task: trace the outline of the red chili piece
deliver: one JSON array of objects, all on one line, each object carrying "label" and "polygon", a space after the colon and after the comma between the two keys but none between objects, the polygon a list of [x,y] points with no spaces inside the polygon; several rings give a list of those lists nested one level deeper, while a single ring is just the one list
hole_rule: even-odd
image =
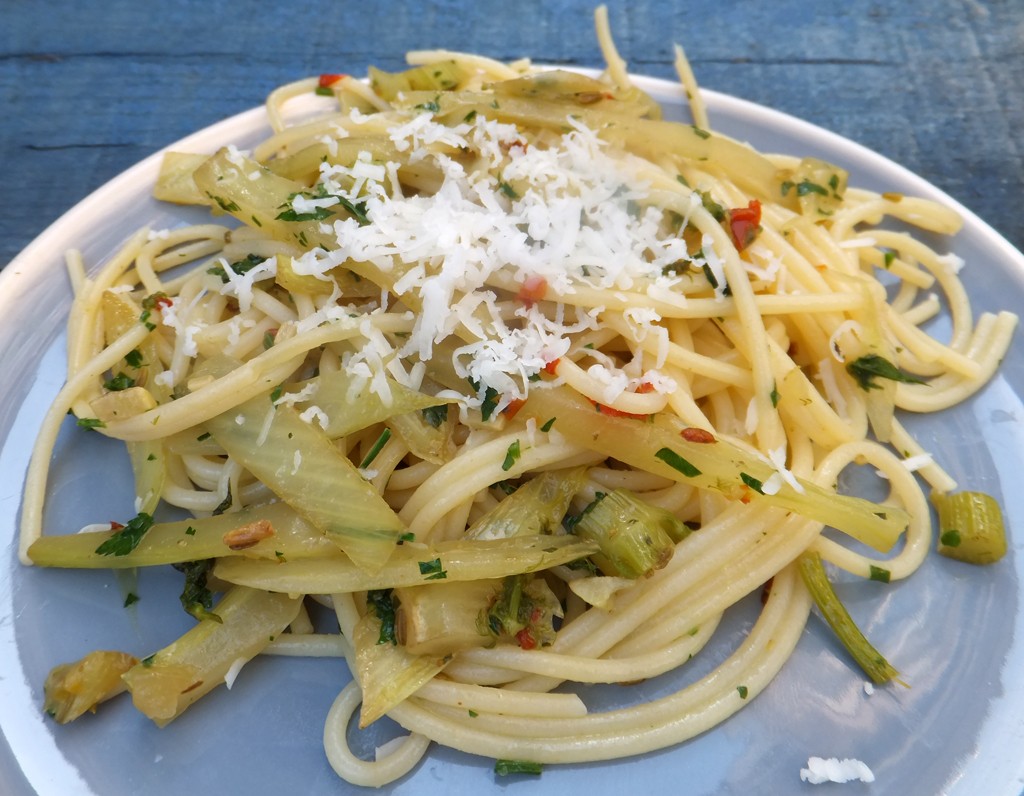
[{"label": "red chili piece", "polygon": [[328,88],[348,75],[343,74],[320,74],[318,85],[321,88]]},{"label": "red chili piece", "polygon": [[502,411],[502,412],[508,419],[512,419],[526,403],[525,399],[512,399]]},{"label": "red chili piece", "polygon": [[547,282],[545,277],[536,275],[531,275],[526,277],[520,287],[517,298],[521,302],[527,307],[531,307],[537,302],[543,300],[547,290]]},{"label": "red chili piece", "polygon": [[543,370],[547,373],[551,375],[556,375],[557,368],[561,358],[557,358],[545,364]]},{"label": "red chili piece", "polygon": [[641,414],[625,412],[597,402],[591,401],[599,413],[612,417],[617,417],[637,419],[642,419],[646,420],[649,416],[648,414]]},{"label": "red chili piece", "polygon": [[729,211],[729,220],[731,236],[737,249],[741,251],[750,245],[758,234],[761,218],[761,205],[757,199],[752,199],[746,208],[734,208]]}]

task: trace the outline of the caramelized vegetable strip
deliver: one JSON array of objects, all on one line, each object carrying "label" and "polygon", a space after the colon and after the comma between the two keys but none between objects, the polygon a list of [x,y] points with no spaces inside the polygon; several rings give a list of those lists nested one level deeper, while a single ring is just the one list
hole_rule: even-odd
[{"label": "caramelized vegetable strip", "polygon": [[93,651],[77,662],[57,665],[49,674],[44,685],[45,702],[44,707],[47,714],[62,724],[72,721],[88,711],[95,712],[98,704],[123,692],[126,687],[121,675],[139,662],[136,658],[126,653],[114,651]]},{"label": "caramelized vegetable strip", "polygon": [[223,683],[228,675],[253,658],[290,624],[298,613],[303,598],[238,587],[234,587],[216,606],[215,611],[221,622],[206,618],[170,645],[140,662],[123,675],[136,707],[160,726],[166,725],[201,697]]},{"label": "caramelized vegetable strip", "polygon": [[220,559],[214,569],[214,575],[224,581],[285,593],[321,594],[417,585],[436,580],[474,580],[542,570],[589,556],[599,550],[596,543],[580,540],[571,535],[555,536],[541,535],[505,539],[440,542],[429,547],[405,543],[397,548],[389,561],[376,573],[365,572],[342,556],[277,563],[269,561]]}]

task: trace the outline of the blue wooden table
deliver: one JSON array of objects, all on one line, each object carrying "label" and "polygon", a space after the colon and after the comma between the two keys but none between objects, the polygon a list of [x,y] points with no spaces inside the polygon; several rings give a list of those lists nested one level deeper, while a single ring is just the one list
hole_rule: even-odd
[{"label": "blue wooden table", "polygon": [[[165,3],[105,0],[87,4],[70,0],[4,0],[0,33],[0,162],[3,166],[0,267],[74,203],[136,161],[188,133],[258,103],[278,83],[321,72],[364,74],[368,64],[397,69],[408,49],[434,47],[473,50],[507,60],[523,56],[557,64],[600,66],[588,1],[520,2],[432,0],[410,6],[389,0],[367,3],[315,0],[300,4],[214,1]],[[634,72],[672,77],[672,43],[685,45],[700,83],[807,119],[877,150],[915,171],[968,206],[1020,248],[1024,240],[1024,8],[1020,0],[915,0],[899,4],[870,0],[810,4],[799,0],[700,2],[611,2],[610,15],[620,50]]]}]

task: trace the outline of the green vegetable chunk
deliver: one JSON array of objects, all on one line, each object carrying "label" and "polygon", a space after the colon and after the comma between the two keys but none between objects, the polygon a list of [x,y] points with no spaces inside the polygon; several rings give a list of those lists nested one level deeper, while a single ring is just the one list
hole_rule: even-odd
[{"label": "green vegetable chunk", "polygon": [[820,611],[840,641],[868,677],[876,684],[885,684],[898,677],[898,671],[870,643],[851,617],[835,592],[827,576],[819,554],[815,553],[804,553],[798,560],[800,574]]},{"label": "green vegetable chunk", "polygon": [[[588,508],[575,525],[575,531],[579,536],[598,542],[602,552],[593,559],[605,573],[633,579],[649,575],[665,566],[671,558],[674,551],[673,537],[681,538],[690,533],[681,521],[671,515],[645,503],[637,496],[625,490],[618,489],[598,497]],[[672,534],[666,530],[666,526],[672,528]]]},{"label": "green vegetable chunk", "polygon": [[1007,548],[1007,538],[1001,510],[996,500],[987,494],[973,491],[965,491],[956,493],[932,493],[931,499],[938,512],[939,524],[939,535],[937,551],[942,555],[972,564],[988,564],[996,562],[1005,555]]}]

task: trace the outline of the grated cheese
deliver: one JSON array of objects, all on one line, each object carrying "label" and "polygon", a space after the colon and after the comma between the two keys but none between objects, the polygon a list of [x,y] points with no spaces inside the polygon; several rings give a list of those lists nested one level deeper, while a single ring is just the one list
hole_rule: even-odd
[{"label": "grated cheese", "polygon": [[844,783],[856,780],[867,783],[873,782],[875,778],[873,773],[867,765],[860,760],[849,758],[839,759],[831,758],[809,757],[807,768],[800,769],[800,779],[814,785],[829,782]]},{"label": "grated cheese", "polygon": [[[501,306],[487,281],[500,270],[510,271],[519,282],[529,278],[545,281],[548,301],[574,292],[576,284],[620,291],[642,289],[678,305],[686,300],[674,290],[682,280],[666,270],[692,260],[681,237],[661,234],[663,211],[643,205],[648,187],[635,160],[606,152],[608,145],[576,119],[566,119],[566,132],[546,146],[526,145],[515,126],[479,117],[452,128],[434,121],[430,113],[421,113],[391,126],[387,135],[412,161],[430,159],[443,176],[440,187],[431,195],[404,196],[394,188],[397,164],[375,164],[366,152],[350,167],[321,164],[321,179],[327,199],[302,199],[295,209],[327,205],[336,195],[363,205],[369,224],[350,217],[322,227],[338,241],[336,250],[315,249],[293,259],[294,272],[324,278],[329,270],[348,261],[366,262],[395,275],[393,294],[414,297],[419,310],[407,342],[394,351],[384,337],[361,325],[365,342],[342,365],[373,380],[372,390],[384,389],[377,376],[387,368],[396,379],[417,379],[399,360],[429,361],[434,347],[462,326],[476,338],[458,347],[454,364],[459,375],[496,390],[504,403],[527,395],[530,377],[570,350],[570,334],[597,327],[597,312],[568,308],[554,321],[532,306]],[[653,309],[626,312],[635,330],[658,334],[657,367],[668,359],[668,337]],[[324,302],[314,314],[297,322],[299,332],[342,317],[351,310],[339,306],[340,294]],[[707,236],[702,254],[719,278],[718,297],[722,299],[726,285],[723,266]],[[468,168],[445,153],[468,146],[480,154],[476,166]],[[606,401],[625,388],[621,374],[598,374],[608,386]],[[242,304],[243,286],[233,287]]]},{"label": "grated cheese", "polygon": [[226,672],[224,678],[225,685],[230,690],[232,687],[235,680],[243,667],[247,663],[247,659],[240,657],[233,661]]}]

